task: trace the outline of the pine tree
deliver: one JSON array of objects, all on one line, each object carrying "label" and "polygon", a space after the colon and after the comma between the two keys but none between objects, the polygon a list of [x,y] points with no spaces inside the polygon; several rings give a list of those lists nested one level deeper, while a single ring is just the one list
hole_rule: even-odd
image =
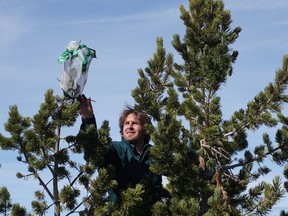
[{"label": "pine tree", "polygon": [[[236,41],[241,31],[241,27],[231,28],[231,16],[230,11],[224,9],[223,1],[207,0],[189,0],[189,11],[180,5],[181,18],[186,28],[186,32],[182,40],[176,33],[171,44],[183,60],[179,63],[174,61],[172,53],[166,53],[161,36],[157,40],[157,49],[144,70],[138,69],[139,76],[138,85],[132,92],[136,104],[135,108],[146,111],[153,119],[155,123],[155,128],[147,128],[152,134],[152,140],[155,146],[150,150],[154,161],[152,170],[167,177],[168,181],[163,202],[154,205],[154,215],[266,215],[285,192],[282,186],[280,177],[276,176],[271,184],[259,179],[269,173],[270,169],[265,165],[264,160],[269,156],[279,164],[287,164],[287,119],[283,114],[283,106],[287,101],[286,91],[288,80],[288,73],[287,68],[288,56],[283,57],[283,66],[276,72],[274,82],[269,83],[266,88],[249,101],[246,107],[237,111],[228,119],[223,119],[219,92],[221,87],[233,73],[232,65],[236,60],[238,52],[229,47]],[[263,134],[263,143],[253,148],[249,145],[248,132],[254,132],[262,126],[273,128],[280,124],[284,125],[276,133],[274,146],[268,134]],[[284,175],[287,179],[287,166]],[[250,186],[253,181],[255,186]]]},{"label": "pine tree", "polygon": [[[99,176],[91,178],[96,173],[96,169],[102,161],[102,156],[110,141],[109,134],[109,127],[107,121],[103,122],[102,126],[97,133],[95,127],[91,127],[85,131],[81,131],[76,135],[69,135],[64,137],[61,132],[64,127],[73,127],[79,114],[79,104],[77,101],[73,102],[65,97],[55,96],[52,90],[48,90],[45,95],[45,100],[41,105],[38,113],[32,117],[24,117],[20,114],[16,105],[10,107],[9,117],[5,125],[5,130],[10,133],[10,137],[6,137],[0,134],[0,143],[2,150],[18,151],[18,155],[17,160],[27,166],[27,173],[17,173],[18,178],[26,180],[30,178],[36,179],[43,189],[35,191],[35,200],[31,202],[33,211],[37,215],[45,215],[50,207],[54,207],[54,215],[60,215],[64,210],[70,214],[77,212],[84,212],[85,205],[89,206],[93,197],[98,197],[96,203],[104,202],[107,190],[115,184],[107,178],[107,171],[99,171]],[[94,190],[93,196],[90,193],[92,185],[100,183],[98,190]],[[104,190],[101,184],[106,184]],[[15,211],[22,210],[15,207]],[[5,205],[6,209],[10,206]],[[84,191],[81,195],[81,190]]]},{"label": "pine tree", "polygon": [[8,190],[6,187],[1,187],[0,190],[0,213],[1,213],[5,216],[9,213],[12,207],[12,205],[9,191]]},{"label": "pine tree", "polygon": [[0,213],[2,213],[4,215],[10,215],[9,213],[11,210],[11,216],[25,216],[27,215],[26,210],[26,208],[21,206],[19,203],[12,203],[10,192],[7,190],[9,189],[5,187],[5,186],[0,188]]}]

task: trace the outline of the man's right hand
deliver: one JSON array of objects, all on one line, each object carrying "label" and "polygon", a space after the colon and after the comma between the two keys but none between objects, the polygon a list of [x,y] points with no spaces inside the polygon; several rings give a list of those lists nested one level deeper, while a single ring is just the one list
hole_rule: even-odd
[{"label": "man's right hand", "polygon": [[93,117],[94,116],[93,109],[91,101],[91,97],[87,98],[86,97],[83,93],[78,99],[80,102],[80,114],[84,120],[89,119]]}]

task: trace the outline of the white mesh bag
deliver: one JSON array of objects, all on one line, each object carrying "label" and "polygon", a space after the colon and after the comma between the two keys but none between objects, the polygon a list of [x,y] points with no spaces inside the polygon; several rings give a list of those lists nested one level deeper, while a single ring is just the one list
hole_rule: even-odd
[{"label": "white mesh bag", "polygon": [[65,96],[72,98],[76,98],[82,93],[84,88],[87,81],[89,67],[91,62],[93,58],[96,58],[96,52],[92,49],[81,43],[81,41],[71,41],[66,47],[66,49],[58,59],[59,64],[64,62],[64,69],[61,73],[60,86],[63,91]]}]

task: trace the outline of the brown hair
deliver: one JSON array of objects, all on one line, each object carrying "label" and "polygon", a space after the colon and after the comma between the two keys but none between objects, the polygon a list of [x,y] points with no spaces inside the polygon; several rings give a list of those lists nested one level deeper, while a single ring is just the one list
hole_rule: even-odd
[{"label": "brown hair", "polygon": [[[149,124],[150,125],[152,124],[150,118],[145,113],[137,111],[133,108],[130,106],[126,106],[122,112],[119,119],[119,123],[120,133],[123,139],[123,127],[126,120],[127,116],[131,114],[135,114],[136,116],[139,120],[143,127],[144,127],[145,124]],[[146,133],[145,137],[144,138],[144,142],[145,144],[149,143],[150,139],[150,135]]]}]

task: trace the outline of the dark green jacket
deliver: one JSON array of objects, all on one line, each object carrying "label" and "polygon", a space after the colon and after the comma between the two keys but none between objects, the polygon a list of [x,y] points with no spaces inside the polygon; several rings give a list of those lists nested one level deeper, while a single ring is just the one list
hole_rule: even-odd
[{"label": "dark green jacket", "polygon": [[[109,199],[116,204],[119,200],[120,196],[120,191],[128,188],[129,186],[134,187],[138,183],[142,183],[146,185],[145,189],[148,193],[149,201],[152,204],[159,200],[161,196],[162,186],[162,177],[151,172],[149,168],[152,162],[149,156],[149,150],[151,146],[150,144],[145,144],[142,151],[141,155],[138,154],[134,145],[130,144],[123,139],[120,141],[114,141],[110,144],[110,148],[104,157],[104,167],[110,164],[115,167],[115,179],[118,183],[118,187],[114,190],[109,192]],[[87,125],[94,124],[96,128],[96,124],[95,117],[87,121],[83,121],[81,127],[83,129],[85,129]]]}]

